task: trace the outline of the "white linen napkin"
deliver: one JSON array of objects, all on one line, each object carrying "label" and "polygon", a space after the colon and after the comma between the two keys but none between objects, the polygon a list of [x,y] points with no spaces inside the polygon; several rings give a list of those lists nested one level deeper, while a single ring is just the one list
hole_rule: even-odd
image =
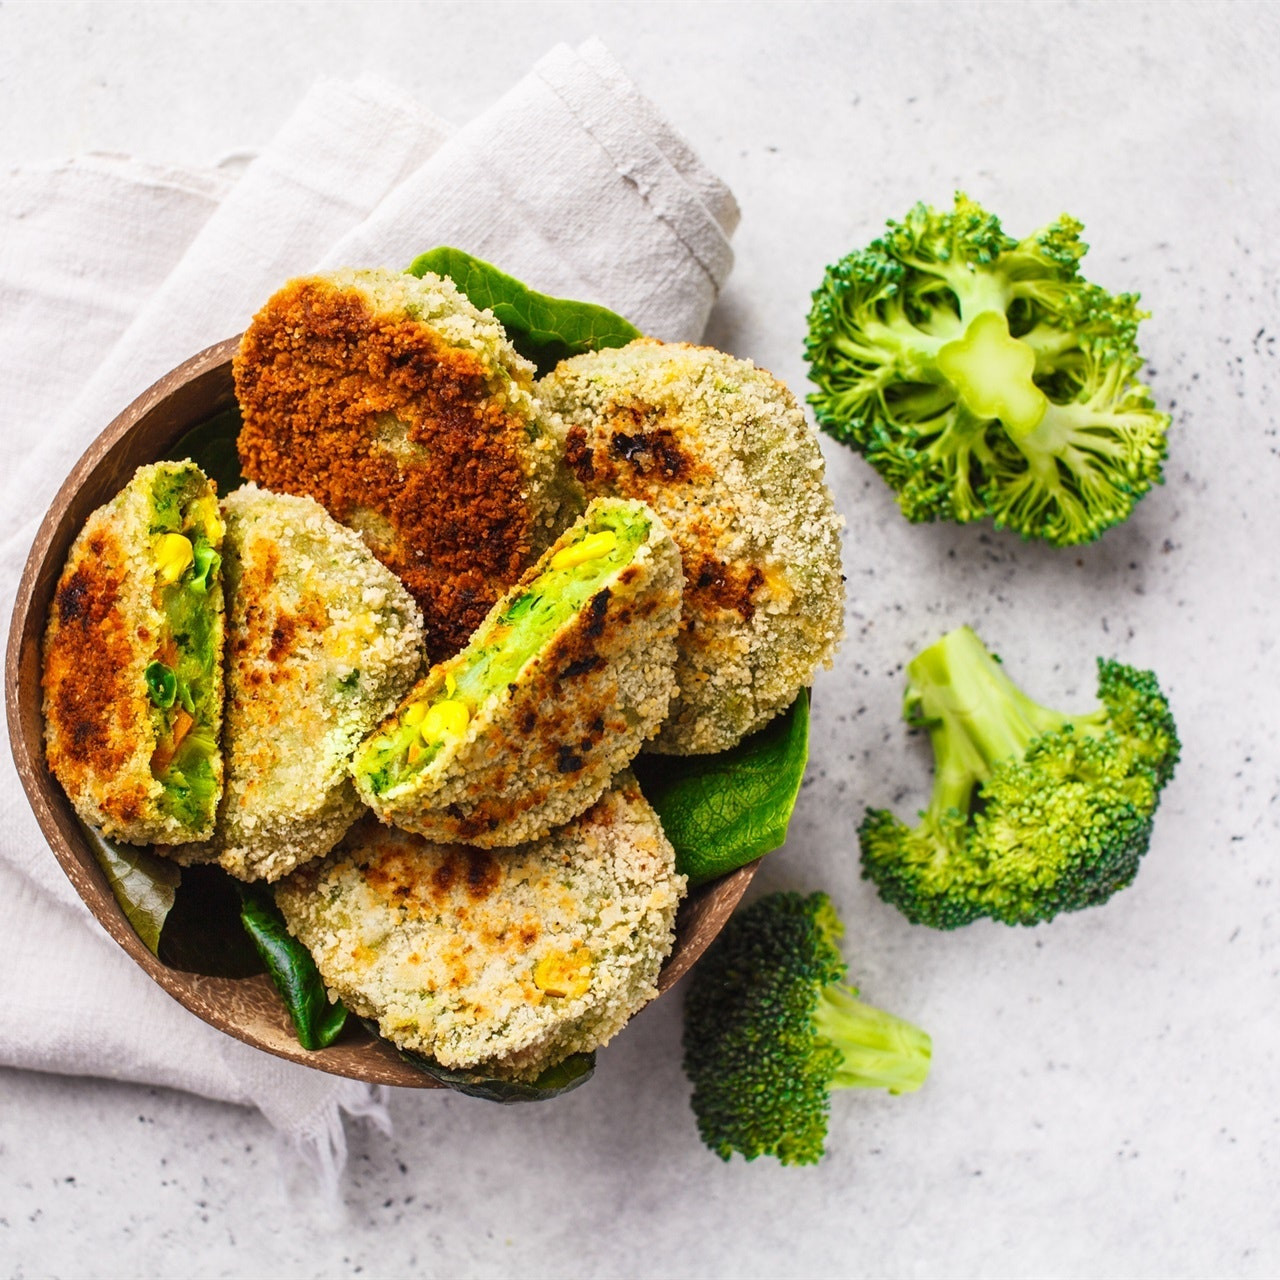
[{"label": "white linen napkin", "polygon": [[[658,338],[696,341],[732,263],[728,240],[738,220],[733,197],[662,120],[597,41],[575,50],[558,46],[495,106],[457,132],[412,100],[378,83],[320,83],[244,174],[157,167],[117,157],[91,157],[0,176],[0,536],[0,595],[6,619],[38,520],[73,463],[97,432],[150,383],[197,350],[242,330],[255,310],[286,278],[324,265],[406,265],[425,248],[449,243],[492,260],[538,289],[606,304]],[[160,1084],[240,1104],[255,1104],[334,1179],[345,1154],[341,1112],[387,1123],[381,1091],[284,1062],[223,1036],[179,1006],[147,978],[93,921],[45,845],[7,753],[0,768],[0,892],[7,907],[6,981],[0,985],[0,1065]]]}]

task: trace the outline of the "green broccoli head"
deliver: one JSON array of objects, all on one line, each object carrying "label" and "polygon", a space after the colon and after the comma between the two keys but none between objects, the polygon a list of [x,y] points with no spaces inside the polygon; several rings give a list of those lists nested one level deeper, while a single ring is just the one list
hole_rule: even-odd
[{"label": "green broccoli head", "polygon": [[816,390],[809,398],[823,429],[859,450],[893,488],[903,511],[912,521],[994,519],[997,525],[1060,546],[1088,542],[1128,516],[1139,498],[1161,480],[1169,417],[1156,411],[1148,390],[1138,379],[1137,326],[1144,317],[1135,294],[1112,295],[1080,277],[1081,224],[1066,216],[1019,242],[1004,233],[997,219],[961,193],[952,212],[941,212],[920,204],[868,247],[831,266],[813,298],[806,349]]},{"label": "green broccoli head", "polygon": [[918,1089],[928,1074],[931,1050],[929,1036],[914,1026],[859,1001],[856,990],[845,985],[846,967],[836,944],[844,930],[826,894],[777,893],[759,900],[734,916],[691,976],[685,1007],[684,1066],[693,1086],[692,1105],[704,1143],[727,1161],[735,1150],[750,1160],[769,1154],[785,1165],[814,1163],[823,1155],[831,1089],[876,1086],[897,1094]]},{"label": "green broccoli head", "polygon": [[929,806],[912,828],[885,810],[869,809],[859,831],[864,877],[871,880],[884,900],[898,907],[912,922],[950,930],[985,916],[1010,924],[1037,924],[1063,912],[1098,905],[1132,882],[1149,841],[1160,792],[1171,777],[1180,753],[1177,731],[1166,700],[1153,674],[1109,661],[1098,661],[1100,709],[1074,717],[1040,707],[1019,690],[971,629],[963,626],[924,651],[909,666],[904,715],[910,724],[929,730],[935,757],[934,786]]}]

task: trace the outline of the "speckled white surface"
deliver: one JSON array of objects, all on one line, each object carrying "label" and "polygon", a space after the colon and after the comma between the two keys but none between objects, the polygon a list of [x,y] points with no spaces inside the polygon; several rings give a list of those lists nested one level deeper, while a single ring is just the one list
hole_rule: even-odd
[{"label": "speckled white surface", "polygon": [[[1113,289],[1140,288],[1155,317],[1143,330],[1152,386],[1176,415],[1167,485],[1092,549],[1057,553],[979,528],[908,527],[881,483],[856,456],[829,445],[830,475],[849,524],[850,636],[836,668],[818,682],[812,767],[788,844],[759,877],[764,887],[828,887],[851,925],[847,951],[868,996],[923,1023],[935,1036],[935,1073],[918,1096],[838,1098],[825,1163],[814,1169],[719,1163],[698,1145],[679,1065],[679,1001],[655,1005],[605,1054],[591,1086],[552,1105],[504,1109],[441,1093],[396,1095],[394,1139],[356,1130],[344,1209],[284,1197],[270,1130],[256,1115],[159,1090],[0,1072],[0,1272],[14,1276],[143,1275],[438,1276],[1271,1275],[1280,1270],[1280,1112],[1273,1065],[1280,1047],[1280,928],[1276,892],[1280,700],[1275,673],[1280,515],[1276,348],[1280,22],[1267,4],[696,5],[2,4],[0,16],[0,164],[102,149],[204,164],[267,139],[315,74],[379,68],[458,121],[485,107],[555,41],[598,34],[741,200],[737,266],[708,337],[802,388],[806,299],[825,265],[922,197],[943,202],[961,184],[1021,232],[1067,208],[1086,222],[1090,275]],[[866,803],[914,807],[928,790],[927,752],[898,723],[902,662],[959,621],[974,622],[1020,680],[1046,701],[1086,702],[1098,652],[1158,668],[1176,709],[1186,749],[1139,881],[1107,906],[1030,932],[980,924],[948,936],[910,927],[859,880],[854,831]]]}]

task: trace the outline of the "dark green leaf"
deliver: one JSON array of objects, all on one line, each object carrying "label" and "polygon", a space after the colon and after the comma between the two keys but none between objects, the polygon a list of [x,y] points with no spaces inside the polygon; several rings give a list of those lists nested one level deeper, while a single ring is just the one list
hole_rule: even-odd
[{"label": "dark green leaf", "polygon": [[292,1018],[300,1044],[309,1051],[333,1044],[345,1025],[348,1010],[340,1003],[331,1003],[315,963],[307,948],[290,934],[269,890],[259,885],[240,886],[242,920]]},{"label": "dark green leaf", "polygon": [[192,459],[208,477],[216,482],[218,494],[224,496],[243,484],[236,442],[242,425],[239,409],[233,406],[189,430],[177,441],[166,457],[173,460]]},{"label": "dark green leaf", "polygon": [[166,920],[157,955],[164,963],[175,969],[209,976],[239,978],[261,973],[264,967],[253,945],[240,926],[240,902],[235,881],[220,867],[209,863],[184,868],[173,908]]},{"label": "dark green leaf", "polygon": [[[547,1100],[571,1091],[585,1083],[594,1072],[596,1059],[594,1052],[575,1054],[546,1069],[533,1082],[519,1082],[503,1079],[477,1071],[456,1070],[443,1067],[433,1059],[407,1050],[397,1049],[399,1056],[411,1066],[449,1088],[472,1097],[508,1105],[517,1103]],[[373,1036],[381,1038],[377,1025],[368,1019],[360,1020]]]},{"label": "dark green leaf", "polygon": [[144,679],[152,702],[158,708],[167,709],[173,706],[178,693],[178,680],[174,671],[166,664],[158,660],[150,663],[144,671]]},{"label": "dark green leaf", "polygon": [[584,352],[623,346],[644,335],[626,320],[610,310],[594,304],[552,297],[535,291],[494,266],[458,249],[440,246],[417,257],[407,271],[419,277],[428,272],[449,277],[478,308],[491,310],[504,327],[516,349],[537,366],[539,376],[544,375],[563,359]]},{"label": "dark green leaf", "polygon": [[86,825],[80,825],[118,903],[141,940],[153,954],[157,954],[163,929],[174,903],[181,876],[180,867],[142,848],[116,843]]},{"label": "dark green leaf", "polygon": [[803,690],[789,709],[729,751],[710,756],[641,755],[632,765],[643,792],[655,809],[676,852],[678,869],[689,877],[691,886],[699,885],[735,869],[782,845],[808,760],[809,694]]}]

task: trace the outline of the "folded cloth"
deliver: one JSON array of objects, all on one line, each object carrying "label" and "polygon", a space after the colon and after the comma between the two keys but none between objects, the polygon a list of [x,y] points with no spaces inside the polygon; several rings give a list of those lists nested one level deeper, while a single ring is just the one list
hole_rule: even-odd
[{"label": "folded cloth", "polygon": [[[558,46],[488,112],[458,131],[399,93],[374,83],[320,83],[243,174],[150,166],[123,158],[93,157],[0,176],[0,415],[0,596],[7,617],[36,524],[65,475],[95,434],[150,383],[191,354],[244,328],[256,308],[288,277],[328,265],[406,265],[425,248],[448,243],[489,258],[539,289],[610,305],[654,337],[696,341],[732,262],[728,239],[738,220],[733,198],[637,91],[601,44],[592,42],[576,50]],[[0,764],[0,891],[8,907],[8,971],[0,992],[0,1065],[160,1084],[259,1108],[332,1175],[344,1152],[340,1112],[386,1121],[381,1092],[270,1057],[220,1034],[168,998],[101,931],[66,880],[36,826],[11,761]]]}]

